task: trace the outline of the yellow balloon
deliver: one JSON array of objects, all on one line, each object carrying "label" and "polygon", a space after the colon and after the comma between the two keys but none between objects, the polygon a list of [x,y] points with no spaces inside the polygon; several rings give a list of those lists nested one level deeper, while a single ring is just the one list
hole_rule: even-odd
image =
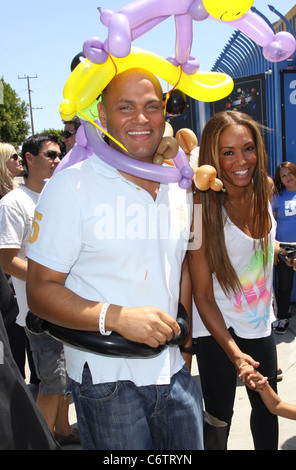
[{"label": "yellow balloon", "polygon": [[64,99],[60,106],[60,114],[63,120],[70,120],[81,111],[93,118],[88,114],[90,108],[97,99],[99,95],[116,74],[132,68],[138,67],[148,70],[172,85],[173,86],[177,85],[178,89],[195,99],[201,101],[210,102],[219,100],[230,94],[234,86],[232,78],[226,74],[215,72],[203,72],[199,71],[192,75],[189,75],[183,72],[180,75],[180,67],[175,66],[167,60],[151,52],[138,48],[132,47],[131,53],[126,58],[121,58],[109,57],[105,63],[101,64],[95,64],[86,59],[75,68],[69,77],[64,87],[63,95]]},{"label": "yellow balloon", "polygon": [[217,19],[224,21],[233,21],[243,16],[251,7],[255,0],[203,0],[204,7],[210,15]]}]

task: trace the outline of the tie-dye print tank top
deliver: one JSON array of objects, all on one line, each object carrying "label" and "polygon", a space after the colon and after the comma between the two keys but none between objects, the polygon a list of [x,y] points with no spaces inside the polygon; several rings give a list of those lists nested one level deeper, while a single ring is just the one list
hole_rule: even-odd
[{"label": "tie-dye print tank top", "polygon": [[[224,293],[217,280],[215,275],[213,275],[213,282],[215,298],[218,305],[223,315],[227,327],[232,327],[237,335],[243,338],[258,338],[268,336],[271,331],[271,324],[275,319],[272,303],[273,291],[273,275],[274,245],[276,224],[272,214],[271,207],[269,207],[269,211],[272,225],[269,235],[268,252],[268,262],[265,269],[263,263],[263,254],[259,243],[245,234],[236,226],[231,221],[224,210],[225,220],[224,231],[226,244],[230,260],[239,277],[243,290],[228,298]],[[193,336],[205,336],[209,335],[198,314],[194,321]],[[197,313],[194,307],[193,316]]]}]

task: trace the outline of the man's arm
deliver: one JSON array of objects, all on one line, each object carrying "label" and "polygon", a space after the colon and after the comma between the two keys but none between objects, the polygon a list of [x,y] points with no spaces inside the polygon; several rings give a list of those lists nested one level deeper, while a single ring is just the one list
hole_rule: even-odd
[{"label": "man's arm", "polygon": [[20,258],[18,256],[19,249],[15,248],[2,248],[0,251],[0,263],[4,272],[21,280],[26,281],[27,269],[27,261]]},{"label": "man's arm", "polygon": [[[90,301],[79,296],[64,286],[67,274],[55,271],[45,267],[29,259],[28,263],[27,286],[27,295],[29,307],[33,313],[40,317],[58,325],[70,328],[91,331],[99,331],[99,317],[105,299],[97,302]],[[125,307],[111,304],[108,308],[105,323],[105,330],[115,331],[130,340],[145,343],[152,347],[156,347],[160,344],[172,339],[173,335],[180,333],[179,325],[170,315],[157,308],[148,306],[142,307]]]}]

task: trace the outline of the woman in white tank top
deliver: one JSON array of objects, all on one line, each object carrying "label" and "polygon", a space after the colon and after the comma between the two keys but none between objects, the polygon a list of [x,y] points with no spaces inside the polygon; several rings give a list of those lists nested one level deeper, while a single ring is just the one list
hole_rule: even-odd
[{"label": "woman in white tank top", "polygon": [[[197,357],[206,410],[215,417],[227,422],[230,427],[235,395],[237,373],[242,362],[246,361],[268,378],[270,384],[276,389],[276,372],[277,368],[276,349],[271,325],[274,320],[272,304],[272,295],[275,224],[270,206],[271,188],[267,167],[267,157],[259,124],[247,115],[232,110],[214,114],[205,127],[200,142],[199,165],[209,164],[215,167],[224,187],[220,193],[209,190],[195,194],[195,204],[202,204],[202,238],[200,249],[189,251],[190,269],[193,286],[195,306],[193,337],[197,337]],[[253,385],[245,375],[244,379],[252,407],[251,426],[255,449],[277,449],[278,433],[277,418],[269,413]]]}]

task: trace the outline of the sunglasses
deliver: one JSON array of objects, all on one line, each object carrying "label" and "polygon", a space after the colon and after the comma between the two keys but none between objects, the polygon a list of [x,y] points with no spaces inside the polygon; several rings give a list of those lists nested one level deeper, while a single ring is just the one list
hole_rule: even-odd
[{"label": "sunglasses", "polygon": [[39,152],[45,155],[49,158],[54,160],[55,159],[58,157],[60,160],[62,154],[56,151],[50,150],[49,150],[45,152]]},{"label": "sunglasses", "polygon": [[15,154],[11,155],[11,157],[9,157],[16,161],[18,160],[19,156],[16,152]]},{"label": "sunglasses", "polygon": [[73,134],[75,134],[77,133],[73,131],[73,132],[67,130],[62,133],[62,137],[66,138],[66,139],[70,138]]}]

